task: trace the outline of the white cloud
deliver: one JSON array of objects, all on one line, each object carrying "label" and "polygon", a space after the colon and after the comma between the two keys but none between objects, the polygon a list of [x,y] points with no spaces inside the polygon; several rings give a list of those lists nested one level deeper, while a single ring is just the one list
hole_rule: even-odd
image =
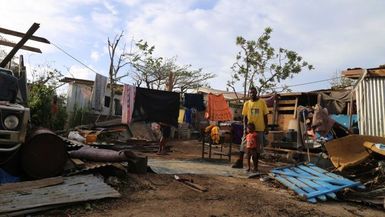
[{"label": "white cloud", "polygon": [[110,3],[106,1],[104,1],[103,4],[108,11],[113,15],[115,16],[119,14],[117,13],[119,13],[115,7],[115,6]]},{"label": "white cloud", "polygon": [[76,65],[72,65],[69,69],[69,70],[65,75],[65,77],[70,77],[78,79],[93,80],[95,79],[95,73],[89,69],[88,68]]},{"label": "white cloud", "polygon": [[[156,46],[156,54],[163,56],[171,56],[178,55],[180,63],[190,63],[194,66],[202,67],[207,71],[215,72],[218,76],[212,83],[214,87],[225,89],[224,84],[229,77],[230,67],[235,59],[235,54],[240,49],[235,46],[235,37],[241,35],[249,39],[257,39],[266,26],[271,26],[274,30],[271,41],[273,46],[286,48],[295,50],[316,67],[315,71],[302,73],[287,83],[301,83],[305,80],[324,79],[333,75],[335,71],[358,65],[366,67],[375,66],[383,59],[385,46],[382,41],[385,36],[385,31],[381,26],[385,18],[385,14],[378,8],[383,8],[384,4],[378,2],[371,4],[367,2],[333,1],[294,1],[277,3],[270,1],[236,1],[222,0],[209,9],[191,9],[188,3],[183,5],[177,4],[170,5],[168,0],[155,3],[142,4],[138,10],[137,16],[130,20],[127,27],[136,39],[143,39]],[[296,89],[311,88],[307,85]]]},{"label": "white cloud", "polygon": [[112,29],[113,29],[115,24],[118,20],[118,18],[114,15],[109,13],[93,11],[91,15],[93,21],[96,25],[96,29],[97,28],[106,32],[108,32]]},{"label": "white cloud", "polygon": [[99,60],[100,56],[99,52],[95,51],[92,51],[90,56],[92,60],[96,62],[97,61]]},{"label": "white cloud", "polygon": [[[227,0],[209,1],[190,0],[184,1],[160,0],[156,1],[124,0],[109,1],[103,0],[70,0],[56,1],[46,0],[24,1],[22,5],[17,1],[0,0],[1,27],[25,32],[33,22],[39,22],[42,26],[35,34],[42,36],[61,46],[69,53],[87,64],[94,63],[97,68],[106,70],[108,66],[108,55],[106,55],[106,39],[125,29],[125,38],[129,46],[132,36],[136,40],[143,39],[156,47],[155,55],[166,57],[178,56],[179,64],[192,64],[193,67],[200,68],[218,75],[211,83],[213,87],[224,89],[230,74],[230,68],[239,49],[235,44],[236,36],[241,35],[248,39],[256,39],[263,31],[264,27],[270,26],[274,29],[271,42],[275,47],[283,47],[297,51],[309,62],[315,65],[316,71],[302,73],[286,83],[293,84],[328,78],[334,75],[335,71],[357,66],[374,67],[384,63],[385,49],[385,30],[383,26],[385,15],[383,11],[385,1],[329,1],[307,1],[303,0],[283,1],[254,0],[236,1]],[[42,59],[54,60],[59,65],[67,65],[79,64],[52,46],[28,41],[29,45],[43,49]],[[315,85],[298,87],[294,90],[319,88]],[[325,88],[325,82],[319,85]]]},{"label": "white cloud", "polygon": [[140,0],[121,0],[122,3],[128,5],[126,6],[130,6],[131,7],[136,5],[140,3]]}]

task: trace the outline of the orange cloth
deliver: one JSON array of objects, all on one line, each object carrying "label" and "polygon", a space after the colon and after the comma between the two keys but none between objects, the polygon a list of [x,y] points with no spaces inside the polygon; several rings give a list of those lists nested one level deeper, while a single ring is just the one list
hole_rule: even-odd
[{"label": "orange cloth", "polygon": [[251,133],[248,133],[246,136],[246,148],[251,149],[257,148],[259,146],[257,138],[257,133],[255,132]]},{"label": "orange cloth", "polygon": [[223,95],[224,94],[216,95],[209,93],[208,96],[208,104],[206,112],[206,118],[212,121],[227,121],[232,120],[232,114],[228,105]]}]

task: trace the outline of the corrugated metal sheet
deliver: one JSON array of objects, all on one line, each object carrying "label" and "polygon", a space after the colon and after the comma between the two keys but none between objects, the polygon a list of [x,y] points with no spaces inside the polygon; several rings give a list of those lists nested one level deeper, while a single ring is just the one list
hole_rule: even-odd
[{"label": "corrugated metal sheet", "polygon": [[62,204],[68,204],[77,202],[107,198],[113,198],[120,197],[120,193],[108,185],[100,178],[90,175],[80,175],[76,176],[64,177],[64,183],[62,184],[40,188],[33,188],[21,191],[6,192],[4,193],[0,192],[0,216],[7,215],[12,212],[16,211],[32,209],[38,207]]},{"label": "corrugated metal sheet", "polygon": [[385,78],[381,77],[367,77],[359,84],[356,93],[357,107],[357,111],[359,122],[360,135],[380,136],[384,137],[385,135]]}]

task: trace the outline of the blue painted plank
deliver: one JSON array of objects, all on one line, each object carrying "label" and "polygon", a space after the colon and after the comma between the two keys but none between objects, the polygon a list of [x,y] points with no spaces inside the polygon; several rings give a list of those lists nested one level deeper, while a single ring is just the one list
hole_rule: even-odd
[{"label": "blue painted plank", "polygon": [[333,173],[331,173],[318,167],[310,163],[305,165],[303,164],[294,166],[290,166],[278,168],[272,170],[276,179],[294,191],[302,197],[306,197],[309,202],[315,203],[317,199],[325,201],[328,197],[336,199],[336,193],[344,188],[353,187],[357,187],[362,186],[359,182],[355,182]]},{"label": "blue painted plank", "polygon": [[304,198],[305,198],[306,192],[305,192],[301,189],[299,188],[295,185],[284,178],[278,175],[276,175],[273,177],[283,184],[295,192],[300,196]]},{"label": "blue painted plank", "polygon": [[314,178],[316,178],[323,181],[333,181],[333,179],[329,178],[330,179],[326,179],[315,177],[316,176],[307,175],[304,173],[300,174],[300,173],[289,172],[274,170],[276,171],[271,171],[275,174],[278,174],[288,176],[300,178],[316,179]]},{"label": "blue painted plank", "polygon": [[317,196],[317,200],[318,199],[322,201],[326,201],[327,199],[328,198],[324,195],[319,195],[321,196]]},{"label": "blue painted plank", "polygon": [[[326,170],[322,170],[324,169],[318,167],[313,164],[310,167],[315,170],[320,171],[325,171],[327,175],[336,179],[344,180],[348,183],[358,183],[360,182],[356,182],[348,179],[340,175],[338,175],[334,173],[328,172]],[[362,189],[366,189],[366,187],[364,185],[360,184],[359,185],[355,187]]]},{"label": "blue painted plank", "polygon": [[316,166],[313,164],[309,163],[308,166],[308,167],[325,175],[335,179],[339,179],[350,180],[348,179],[347,179],[342,176],[338,175],[334,173],[329,172],[321,168]]},{"label": "blue painted plank", "polygon": [[296,185],[296,186],[300,188],[307,193],[306,194],[305,196],[307,197],[308,193],[311,193],[317,190],[315,189],[314,189],[304,183],[299,180],[292,177],[284,177],[292,183]]},{"label": "blue painted plank", "polygon": [[[314,175],[316,177],[320,177],[324,179],[327,179],[331,177],[329,177],[323,174],[313,170],[310,168],[303,165],[300,165],[299,168]],[[332,182],[333,184],[337,184],[342,186],[346,185],[350,185],[354,183],[353,181],[346,179],[332,179],[328,182]]]},{"label": "blue painted plank", "polygon": [[312,187],[312,188],[322,192],[330,189],[330,186],[321,185],[315,182],[313,182],[313,180],[301,178],[298,178],[300,181]]},{"label": "blue painted plank", "polygon": [[[322,195],[322,190],[315,189],[308,185],[300,179],[296,179],[292,177],[285,177],[287,180],[294,184],[301,189],[306,192],[305,197],[308,199],[316,198],[323,201],[326,201],[327,199],[325,195]],[[315,197],[310,196],[313,194],[314,194],[318,193],[316,192],[320,193]],[[308,179],[303,179],[306,180]]]},{"label": "blue painted plank", "polygon": [[[322,181],[318,180],[313,180],[313,182],[315,182],[320,185],[323,186],[325,186],[325,188],[329,188],[330,190],[330,186],[329,183],[326,183]],[[337,199],[337,197],[335,193],[331,192],[332,193],[326,193],[326,197],[327,196],[333,199]]]},{"label": "blue painted plank", "polygon": [[[351,187],[355,187],[358,186],[355,182],[354,184],[343,186],[339,186],[334,189],[329,189],[323,192],[322,194],[332,193],[337,192],[345,188]],[[319,193],[315,192],[314,193],[310,193],[309,192],[308,197],[315,197],[319,195]]]},{"label": "blue painted plank", "polygon": [[327,193],[326,196],[335,200],[337,200],[337,197],[335,193],[331,192],[332,193]]}]

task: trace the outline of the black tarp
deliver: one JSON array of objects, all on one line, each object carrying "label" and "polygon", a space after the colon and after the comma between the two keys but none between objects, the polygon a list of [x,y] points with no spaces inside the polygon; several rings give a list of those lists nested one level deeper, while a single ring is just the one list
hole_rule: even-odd
[{"label": "black tarp", "polygon": [[194,108],[198,110],[199,111],[203,111],[205,110],[205,106],[203,100],[203,95],[201,94],[197,94],[185,93],[184,96],[184,107],[189,108],[189,109]]},{"label": "black tarp", "polygon": [[12,72],[5,70],[4,70],[0,68],[0,101],[10,101],[11,103],[15,103],[18,90],[18,82],[17,78],[10,74],[7,74]]},{"label": "black tarp", "polygon": [[137,87],[136,90],[135,102],[133,114],[133,121],[139,121],[162,122],[177,127],[178,125],[178,121],[180,101],[180,94],[178,93],[166,91],[155,90]]}]

